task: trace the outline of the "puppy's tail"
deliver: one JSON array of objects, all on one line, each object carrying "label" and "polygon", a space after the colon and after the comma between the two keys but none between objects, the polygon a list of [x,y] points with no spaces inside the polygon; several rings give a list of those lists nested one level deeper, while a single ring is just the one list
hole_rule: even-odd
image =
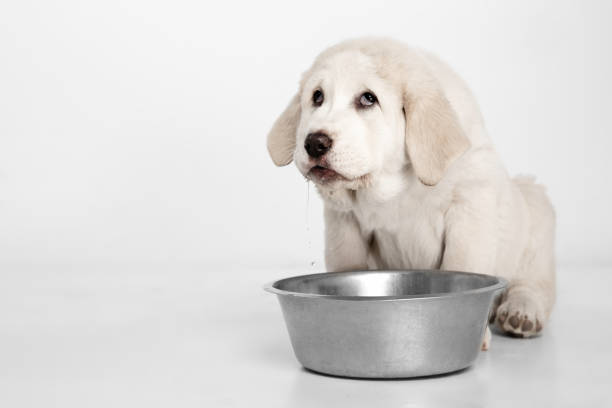
[{"label": "puppy's tail", "polygon": [[530,208],[532,214],[537,214],[546,216],[546,218],[552,218],[552,222],[554,226],[555,212],[544,185],[537,183],[535,176],[529,175],[518,175],[512,179],[521,192],[527,204]]}]

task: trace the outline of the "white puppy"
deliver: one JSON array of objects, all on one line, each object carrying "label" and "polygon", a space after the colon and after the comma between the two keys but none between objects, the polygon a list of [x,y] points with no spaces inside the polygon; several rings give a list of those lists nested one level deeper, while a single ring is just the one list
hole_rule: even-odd
[{"label": "white puppy", "polygon": [[[525,337],[539,333],[548,318],[555,298],[554,232],[555,224],[554,212],[543,188],[526,177],[510,178],[492,145],[476,102],[466,85],[449,67],[432,55],[390,40],[378,39],[357,39],[336,45],[323,52],[303,76],[297,93],[268,134],[268,150],[275,164],[282,166],[294,161],[302,174],[316,184],[325,206],[326,263],[329,271],[369,269],[440,269],[466,271],[503,276],[510,281],[509,287],[492,317],[502,331]],[[482,346],[488,347],[489,331]]]}]

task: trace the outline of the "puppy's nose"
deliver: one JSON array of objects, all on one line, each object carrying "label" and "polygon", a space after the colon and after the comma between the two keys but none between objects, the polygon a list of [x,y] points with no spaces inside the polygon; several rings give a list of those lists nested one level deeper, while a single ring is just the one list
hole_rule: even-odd
[{"label": "puppy's nose", "polygon": [[321,132],[317,132],[308,134],[305,141],[304,147],[310,157],[317,158],[323,155],[330,149],[332,145],[332,141],[325,133]]}]

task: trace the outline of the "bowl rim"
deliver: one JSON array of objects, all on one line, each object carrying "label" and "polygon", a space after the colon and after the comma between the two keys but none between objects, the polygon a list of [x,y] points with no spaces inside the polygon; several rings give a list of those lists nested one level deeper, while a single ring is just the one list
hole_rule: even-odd
[{"label": "bowl rim", "polygon": [[[490,275],[463,271],[432,269],[386,269],[382,270],[359,270],[335,272],[322,272],[310,274],[293,276],[277,280],[264,285],[263,289],[268,292],[281,296],[287,296],[329,300],[352,301],[406,301],[418,299],[439,299],[478,294],[486,292],[496,292],[505,289],[508,285],[508,281],[505,279],[496,275]],[[478,288],[453,292],[443,292],[427,294],[385,296],[378,296],[330,295],[289,291],[277,288],[276,285],[288,280],[309,278],[324,275],[342,275],[365,274],[388,273],[390,272],[422,272],[447,275],[456,274],[478,277],[494,278],[498,281],[494,284]]]}]

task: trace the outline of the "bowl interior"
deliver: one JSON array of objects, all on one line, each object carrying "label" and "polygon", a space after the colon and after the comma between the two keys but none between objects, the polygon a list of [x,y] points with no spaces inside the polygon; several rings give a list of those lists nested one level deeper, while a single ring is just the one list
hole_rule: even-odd
[{"label": "bowl interior", "polygon": [[486,288],[496,289],[501,283],[498,277],[461,272],[441,271],[434,270],[428,271],[415,271],[370,271],[325,273],[288,278],[275,282],[271,287],[279,291],[302,294],[359,297],[404,297],[430,295],[439,295],[463,292]]}]

